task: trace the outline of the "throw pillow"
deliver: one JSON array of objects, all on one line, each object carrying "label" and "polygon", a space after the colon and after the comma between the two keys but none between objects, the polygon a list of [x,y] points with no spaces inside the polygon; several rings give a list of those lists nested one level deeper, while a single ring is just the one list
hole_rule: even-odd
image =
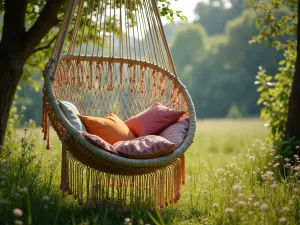
[{"label": "throw pillow", "polygon": [[179,111],[171,109],[159,103],[157,103],[152,106],[144,111],[133,117],[127,120],[125,123],[129,128],[135,135],[137,137],[145,136],[150,135],[156,135],[163,131],[166,128],[179,120],[181,116],[186,112],[182,111]]},{"label": "throw pillow", "polygon": [[78,116],[84,124],[86,126],[88,133],[96,135],[104,140],[110,144],[113,144],[119,141],[123,141],[130,140],[134,139],[136,137],[134,135],[126,125],[119,117],[112,113],[108,116],[109,117],[103,118],[88,116],[84,116],[78,115]]},{"label": "throw pillow", "polygon": [[154,158],[162,156],[169,154],[174,151],[175,147],[175,144],[167,140],[162,137],[154,135],[150,135],[148,136],[140,137],[133,140],[127,141],[122,141],[118,142],[113,145],[118,153],[123,156],[130,158],[139,159],[145,159]]},{"label": "throw pillow", "polygon": [[59,106],[64,114],[65,116],[68,120],[73,126],[76,130],[81,131],[87,131],[86,128],[82,122],[77,115],[79,115],[80,114],[76,106],[73,104],[71,102],[58,100]]}]

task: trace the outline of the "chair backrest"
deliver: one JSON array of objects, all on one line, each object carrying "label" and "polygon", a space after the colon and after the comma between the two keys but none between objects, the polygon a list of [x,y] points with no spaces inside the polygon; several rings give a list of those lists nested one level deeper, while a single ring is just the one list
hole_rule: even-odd
[{"label": "chair backrest", "polygon": [[183,117],[189,116],[187,100],[182,89],[182,85],[175,76],[156,65],[140,61],[116,58],[83,57],[65,56],[60,59],[56,73],[56,78],[53,84],[54,95],[58,99],[70,101],[77,106],[81,114],[85,115],[105,117],[111,113],[114,113],[124,120],[144,110],[153,104],[159,102],[171,108],[179,110],[183,110],[187,112]]}]

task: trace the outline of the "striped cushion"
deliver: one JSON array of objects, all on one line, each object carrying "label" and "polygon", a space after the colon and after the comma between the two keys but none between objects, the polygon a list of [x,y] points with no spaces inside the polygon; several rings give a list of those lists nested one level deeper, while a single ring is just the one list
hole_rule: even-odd
[{"label": "striped cushion", "polygon": [[175,123],[164,130],[159,136],[160,136],[164,138],[173,143],[178,147],[182,144],[187,135],[187,131],[189,127],[189,124],[186,118],[185,120],[181,120]]},{"label": "striped cushion", "polygon": [[93,144],[98,147],[104,150],[113,154],[118,154],[114,147],[101,138],[99,136],[95,135],[85,132],[81,132],[81,134]]},{"label": "striped cushion", "polygon": [[174,151],[175,147],[175,144],[169,141],[162,137],[154,135],[148,135],[150,136],[145,136],[137,138],[133,140],[127,141],[122,141],[118,142],[113,145],[118,153],[123,156],[130,158],[141,159],[145,159],[154,158],[166,155]]}]

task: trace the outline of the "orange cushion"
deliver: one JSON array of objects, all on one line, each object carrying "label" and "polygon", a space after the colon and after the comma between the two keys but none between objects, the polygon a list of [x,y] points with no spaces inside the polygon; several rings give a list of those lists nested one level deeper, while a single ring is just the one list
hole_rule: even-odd
[{"label": "orange cushion", "polygon": [[122,141],[131,140],[136,138],[135,136],[126,125],[119,117],[112,113],[108,116],[108,117],[104,118],[85,116],[78,115],[78,116],[84,124],[86,126],[88,133],[96,135],[100,137],[104,140],[110,144],[113,144],[117,142]]}]

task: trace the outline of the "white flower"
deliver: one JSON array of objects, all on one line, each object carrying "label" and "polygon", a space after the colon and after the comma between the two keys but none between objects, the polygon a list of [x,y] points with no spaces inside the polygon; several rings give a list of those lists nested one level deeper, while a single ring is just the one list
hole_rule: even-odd
[{"label": "white flower", "polygon": [[231,208],[225,208],[225,213],[232,213],[234,210]]},{"label": "white flower", "polygon": [[234,191],[238,192],[242,190],[243,188],[239,183],[238,184],[234,184],[232,187]]},{"label": "white flower", "polygon": [[23,213],[24,212],[20,209],[18,208],[14,208],[16,209],[12,209],[14,210],[12,211],[15,217],[22,217]]},{"label": "white flower", "polygon": [[45,195],[45,197],[44,195],[42,199],[46,201],[49,201],[50,200],[49,196]]},{"label": "white flower", "polygon": [[247,203],[244,201],[238,201],[237,204],[239,206],[245,206]]},{"label": "white flower", "polygon": [[14,223],[15,221],[15,225],[23,225],[23,222],[20,220],[15,220]]},{"label": "white flower", "polygon": [[279,220],[279,222],[285,224],[287,221],[288,220],[284,217],[281,217]]},{"label": "white flower", "polygon": [[260,206],[260,203],[258,202],[256,202],[252,205],[256,206]]},{"label": "white flower", "polygon": [[249,159],[253,161],[255,158],[255,156],[249,156]]},{"label": "white flower", "polygon": [[272,166],[275,168],[279,166],[281,164],[277,163],[276,163]]},{"label": "white flower", "polygon": [[219,204],[215,203],[213,203],[213,207],[218,208],[219,206]]},{"label": "white flower", "polygon": [[260,208],[262,211],[266,211],[270,208],[269,207],[268,205],[264,203],[264,204],[261,205]]},{"label": "white flower", "polygon": [[294,171],[295,171],[299,172],[300,170],[300,166],[296,166],[294,167]]},{"label": "white flower", "polygon": [[273,180],[274,179],[273,174],[275,174],[271,171],[267,171],[266,173],[262,175],[262,178],[265,180]]},{"label": "white flower", "polygon": [[284,207],[283,206],[282,211],[289,211],[289,208],[288,207]]},{"label": "white flower", "polygon": [[132,222],[131,221],[131,219],[129,218],[125,218],[125,222],[128,223]]}]

